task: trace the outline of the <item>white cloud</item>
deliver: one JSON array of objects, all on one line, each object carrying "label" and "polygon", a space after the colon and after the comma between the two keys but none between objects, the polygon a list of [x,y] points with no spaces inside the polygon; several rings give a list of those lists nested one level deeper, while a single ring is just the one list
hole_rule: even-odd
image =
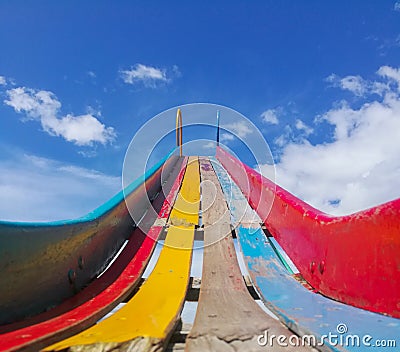
[{"label": "white cloud", "polygon": [[263,122],[271,124],[275,124],[275,125],[279,124],[277,109],[270,109],[265,111],[261,114],[262,120]]},{"label": "white cloud", "polygon": [[285,134],[283,134],[278,137],[274,139],[274,143],[280,147],[282,147],[288,142]]},{"label": "white cloud", "polygon": [[234,136],[228,133],[222,133],[220,137],[220,141],[223,142],[227,142],[232,141],[236,138]]},{"label": "white cloud", "polygon": [[366,86],[366,85],[363,79],[359,76],[347,76],[341,79],[341,83],[342,89],[346,89],[352,92],[356,95],[361,96],[365,94]]},{"label": "white cloud", "polygon": [[368,86],[367,82],[360,76],[352,76],[352,75],[341,78],[334,74],[332,74],[326,78],[326,81],[330,82],[335,87],[339,87],[344,90],[347,90],[351,92],[357,96],[363,96],[367,92]]},{"label": "white cloud", "polygon": [[216,147],[216,142],[212,141],[210,141],[208,142],[203,144],[202,147],[204,149],[215,149]]},{"label": "white cloud", "polygon": [[241,122],[235,122],[228,124],[223,125],[222,127],[226,130],[230,132],[235,135],[241,139],[246,138],[246,137],[254,132],[254,130],[252,126],[243,121],[239,121]]},{"label": "white cloud", "polygon": [[8,98],[4,103],[14,108],[16,112],[25,114],[27,120],[33,120],[40,121],[43,130],[51,135],[63,137],[66,140],[80,146],[91,145],[96,142],[103,144],[113,141],[115,137],[115,133],[113,127],[107,127],[103,124],[95,117],[90,114],[76,116],[69,114],[65,116],[58,117],[61,108],[61,104],[53,93],[48,91],[38,91],[28,88],[20,87],[6,91]]},{"label": "white cloud", "polygon": [[[150,87],[155,87],[157,83],[164,82],[168,81],[165,69],[155,68],[157,67],[148,66],[141,64],[136,64],[135,67],[128,70],[124,70],[120,71],[121,77],[125,83],[129,84],[133,84],[138,82],[142,82],[145,86]],[[174,72],[180,72],[177,66],[173,67]]]},{"label": "white cloud", "polygon": [[394,5],[394,9],[395,11],[399,11],[400,13],[400,1],[396,1]]},{"label": "white cloud", "polygon": [[4,76],[0,76],[0,85],[6,85],[7,84],[6,79]]},{"label": "white cloud", "polygon": [[388,66],[381,66],[377,72],[380,76],[387,78],[392,81],[394,81],[397,85],[397,87],[400,91],[400,69],[393,68]]},{"label": "white cloud", "polygon": [[172,70],[174,76],[177,77],[181,77],[182,75],[182,74],[178,66],[177,65],[173,65]]},{"label": "white cloud", "polygon": [[93,71],[87,71],[88,76],[92,78],[96,78],[97,76],[95,72]]},{"label": "white cloud", "polygon": [[335,87],[350,91],[355,95],[359,97],[365,97],[366,95],[375,94],[383,96],[392,89],[390,86],[395,82],[400,90],[400,70],[387,66],[383,66],[376,72],[379,77],[387,79],[384,81],[372,81],[366,80],[359,76],[350,75],[342,78],[335,74],[332,74],[325,79],[327,82],[332,83],[332,86]]},{"label": "white cloud", "polygon": [[100,108],[95,108],[91,106],[87,106],[86,109],[86,113],[92,115],[92,116],[101,117],[102,115]]},{"label": "white cloud", "polygon": [[110,176],[96,171],[33,155],[22,155],[16,152],[7,160],[0,160],[0,219],[18,221],[47,221],[74,218],[82,216],[91,211],[106,201],[121,189],[121,177]]},{"label": "white cloud", "polygon": [[302,143],[305,139],[307,137],[314,132],[314,129],[307,125],[300,119],[296,119],[294,126],[286,125],[283,129],[283,133],[279,136],[274,139],[274,144],[281,148],[291,143]]},{"label": "white cloud", "polygon": [[91,115],[82,115],[78,116],[68,115],[59,119],[51,119],[47,124],[49,131],[58,136],[61,136],[68,141],[80,146],[86,145],[90,145],[94,142],[98,142],[104,144],[114,139],[115,134],[113,129],[109,127],[107,128],[97,119]]},{"label": "white cloud", "polygon": [[[329,213],[340,215],[347,214],[374,206],[396,198],[400,196],[400,94],[398,90],[393,88],[385,93],[384,97],[380,100],[374,100],[366,101],[360,108],[353,108],[345,102],[327,112],[318,121],[327,123],[334,128],[333,142],[312,145],[307,139],[289,142],[283,147],[280,159],[276,166],[277,172],[277,183],[315,207]],[[397,79],[398,70],[390,67],[384,67],[379,70],[382,74],[383,79]]]},{"label": "white cloud", "polygon": [[308,136],[313,133],[314,130],[303,122],[302,120],[298,119],[297,118],[295,125],[295,126],[298,130],[303,131],[303,133],[307,136]]},{"label": "white cloud", "polygon": [[78,151],[78,154],[86,158],[92,158],[97,156],[98,154],[96,150],[82,150]]},{"label": "white cloud", "polygon": [[288,125],[286,125],[283,130],[283,133],[278,137],[274,139],[274,142],[277,146],[282,147],[295,139],[294,136],[293,129]]}]

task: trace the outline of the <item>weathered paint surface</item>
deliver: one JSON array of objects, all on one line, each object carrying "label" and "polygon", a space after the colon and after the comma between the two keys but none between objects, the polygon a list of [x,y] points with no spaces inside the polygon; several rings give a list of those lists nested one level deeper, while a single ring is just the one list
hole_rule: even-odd
[{"label": "weathered paint surface", "polygon": [[[312,335],[319,339],[324,335],[335,334],[339,336],[337,329],[339,324],[347,324],[348,334],[343,334],[344,338],[348,335],[357,335],[361,338],[370,334],[374,339],[368,342],[372,344],[377,340],[396,340],[399,345],[400,327],[400,320],[353,307],[330,299],[310,291],[304,287],[288,273],[277,256],[267,238],[260,227],[239,225],[236,230],[239,241],[251,279],[266,306],[274,312],[285,325],[301,336]],[[237,217],[237,204],[245,199],[239,188],[217,164],[213,163],[223,190],[229,202],[230,209],[233,218]],[[369,351],[373,350],[386,351],[394,351],[393,347],[381,348],[374,348],[360,344],[360,346],[331,346],[325,342],[325,349],[330,349],[334,351]]]},{"label": "weathered paint surface", "polygon": [[[230,208],[231,214],[232,224],[234,228],[240,225],[250,229],[254,228],[255,232],[258,228],[262,221],[255,211],[250,206],[247,200],[243,195],[241,190],[236,184],[232,183],[227,171],[213,158],[211,160],[214,168],[218,175],[219,180],[224,183],[224,187],[225,196]],[[276,253],[281,261],[288,271],[288,272],[292,274],[292,270],[285,260],[276,249]]]},{"label": "weathered paint surface", "polygon": [[[182,186],[170,215],[171,219],[181,217],[181,225],[171,225],[168,230],[164,246],[154,269],[149,277],[139,290],[127,304],[113,315],[94,326],[70,338],[45,348],[45,351],[63,350],[76,345],[80,351],[93,350],[94,343],[101,350],[116,349],[157,351],[162,349],[164,342],[173,330],[182,308],[189,280],[190,268],[194,235],[194,228],[198,221],[198,215],[200,199],[200,183],[199,168],[197,158],[190,157]],[[195,212],[197,216],[197,222],[195,218]]]},{"label": "weathered paint surface", "polygon": [[[128,244],[109,270],[86,289],[74,297],[72,302],[65,302],[65,304],[83,301],[80,305],[71,308],[65,312],[60,312],[61,305],[55,310],[57,315],[48,319],[44,316],[41,322],[33,324],[24,328],[20,328],[0,335],[0,351],[11,351],[28,348],[36,350],[58,340],[65,338],[86,328],[93,324],[102,316],[109,311],[121,301],[133,290],[142,274],[155,247],[155,243],[163,228],[162,226],[157,226],[157,219],[147,219],[147,213],[143,222],[152,222],[147,233],[143,233],[141,229],[136,229],[130,238]],[[164,187],[164,191],[168,191],[168,196],[159,195],[154,203],[162,202],[162,205],[153,204],[156,209],[160,209],[158,219],[167,219],[179,190],[186,169],[187,157],[176,165],[176,170],[172,171],[171,175]],[[118,275],[115,280],[108,277]],[[142,229],[146,231],[146,226]],[[110,279],[114,281],[109,283]],[[86,299],[80,296],[84,295]]]},{"label": "weathered paint surface", "polygon": [[400,318],[400,199],[395,200],[370,209],[346,216],[338,217],[328,215],[313,208],[242,163],[224,150],[217,147],[217,157],[241,189],[251,205],[257,212],[270,232],[289,256],[305,279],[319,292],[327,296],[354,306]]},{"label": "weathered paint surface", "polygon": [[[276,314],[285,325],[300,335],[311,334],[319,338],[330,333],[339,335],[336,328],[340,324],[346,324],[349,333],[342,335],[356,335],[360,337],[371,335],[374,339],[395,340],[400,344],[400,320],[361,309],[335,301],[308,290],[287,273],[283,267],[261,229],[255,233],[246,228],[239,227],[237,233],[240,243],[251,278],[266,305]],[[361,343],[360,347],[356,346],[348,346],[343,350],[354,351],[369,351],[374,349]],[[393,348],[376,348],[380,351],[392,351]],[[332,346],[332,350],[342,350],[338,347]]]},{"label": "weathered paint surface", "polygon": [[80,219],[47,223],[26,223],[0,222],[0,325],[14,322],[50,309],[76,294],[97,276],[108,264],[127,238],[131,235],[135,225],[128,210],[127,205],[136,212],[136,218],[140,218],[147,211],[149,204],[148,200],[160,191],[162,171],[167,176],[179,158],[174,156],[166,160],[162,160],[144,176],[133,182],[129,188],[129,194],[124,200],[123,191],[93,212]]},{"label": "weathered paint surface", "polygon": [[[186,341],[185,351],[189,352],[220,351],[265,351],[266,347],[258,344],[257,338],[268,330],[270,334],[282,335],[288,338],[292,333],[278,321],[267,315],[253,299],[247,289],[238,264],[231,232],[231,216],[217,177],[208,159],[201,157],[200,162],[202,185],[202,212],[204,228],[204,258],[199,301],[194,323]],[[284,346],[274,346],[274,351],[310,351],[308,348]]]}]

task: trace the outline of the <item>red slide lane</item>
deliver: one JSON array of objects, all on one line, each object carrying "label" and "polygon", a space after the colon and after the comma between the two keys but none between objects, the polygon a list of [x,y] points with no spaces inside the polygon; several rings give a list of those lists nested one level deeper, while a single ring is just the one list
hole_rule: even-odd
[{"label": "red slide lane", "polygon": [[[107,307],[112,306],[129,292],[130,288],[135,284],[140,277],[151,254],[155,245],[155,241],[159,236],[163,227],[161,226],[152,226],[146,236],[138,227],[131,236],[136,240],[130,240],[124,250],[124,252],[128,252],[136,247],[139,238],[141,244],[135,255],[122,272],[118,279],[98,295],[81,305],[63,314],[51,319],[27,327],[2,334],[0,334],[0,351],[32,350],[34,345],[36,350],[78,332],[94,323],[107,312]],[[163,219],[167,219],[181,184],[186,169],[187,157],[183,162],[178,176],[165,200],[159,213],[159,218]]]},{"label": "red slide lane", "polygon": [[294,196],[237,159],[218,146],[216,156],[221,163],[241,189],[251,205],[263,220],[267,228],[290,257],[306,280],[319,292],[327,296],[350,305],[400,318],[400,199],[395,200],[351,215],[335,217],[319,211]]}]

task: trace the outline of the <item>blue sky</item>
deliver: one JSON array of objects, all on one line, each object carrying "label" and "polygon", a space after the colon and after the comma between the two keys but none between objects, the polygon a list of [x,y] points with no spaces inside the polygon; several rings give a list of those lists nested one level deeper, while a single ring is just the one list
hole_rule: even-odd
[{"label": "blue sky", "polygon": [[[182,104],[205,102],[227,106],[243,114],[261,131],[269,144],[276,162],[276,179],[279,184],[322,210],[339,214],[353,212],[400,196],[400,30],[400,1],[217,1],[187,2],[86,1],[4,1],[0,3],[0,218],[16,220],[46,220],[79,216],[96,207],[120,189],[124,155],[133,136],[146,121],[163,111]],[[236,124],[235,129],[251,139],[251,134]]]}]

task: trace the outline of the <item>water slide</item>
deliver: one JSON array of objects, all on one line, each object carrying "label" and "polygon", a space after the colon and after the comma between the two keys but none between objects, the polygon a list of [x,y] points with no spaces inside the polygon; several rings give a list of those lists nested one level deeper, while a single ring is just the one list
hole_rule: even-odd
[{"label": "water slide", "polygon": [[[218,145],[215,157],[182,156],[181,114],[177,112],[177,153],[168,155],[122,192],[94,211],[79,219],[46,223],[0,222],[0,351],[115,351],[161,351],[169,348],[171,339],[181,326],[180,316],[184,305],[194,288],[190,272],[195,235],[201,233],[204,240],[204,254],[202,274],[194,323],[185,335],[182,348],[188,351],[265,351],[267,347],[275,351],[303,351],[315,349],[325,351],[395,351],[400,344],[400,200],[389,202],[368,210],[344,217],[329,216],[313,208],[261,175]],[[166,240],[154,268],[146,280],[142,277],[160,237]],[[243,277],[238,256],[243,258],[249,278]],[[300,272],[295,275],[285,260],[286,254]],[[124,307],[105,319],[99,320],[122,302]],[[280,337],[287,344],[270,341],[271,336]],[[312,343],[299,345],[304,338]],[[260,299],[263,307],[257,304],[254,296]],[[234,241],[239,243],[239,251],[235,250]],[[336,333],[337,340],[329,340]]]}]

